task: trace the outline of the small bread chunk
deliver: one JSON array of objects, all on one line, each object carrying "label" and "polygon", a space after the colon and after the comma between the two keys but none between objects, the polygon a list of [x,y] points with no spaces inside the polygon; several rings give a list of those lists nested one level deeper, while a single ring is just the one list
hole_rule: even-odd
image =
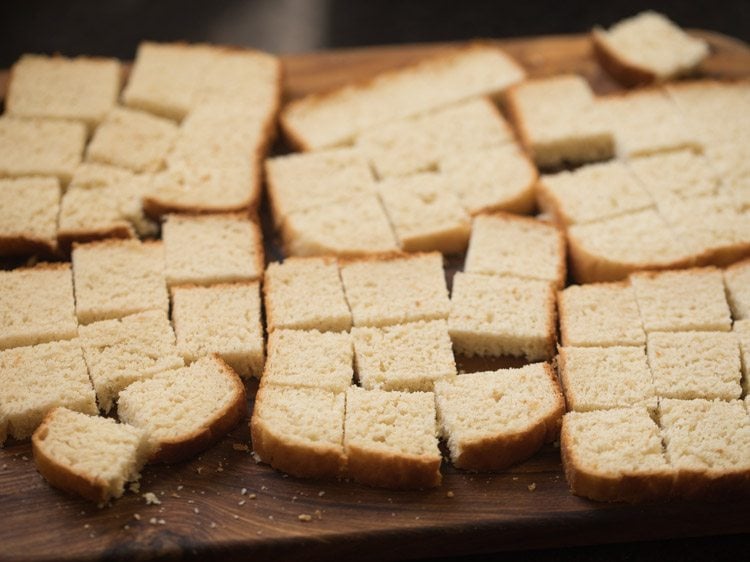
[{"label": "small bread chunk", "polygon": [[651,501],[668,498],[672,490],[673,472],[664,455],[658,427],[645,408],[621,408],[588,412],[568,412],[563,419],[560,446],[565,476],[573,494],[599,501],[623,501],[630,502]]},{"label": "small bread chunk", "polygon": [[7,114],[18,116],[76,120],[85,122],[90,129],[97,125],[115,104],[120,91],[121,81],[121,72],[120,63],[116,59],[83,57],[71,58],[26,54],[12,68],[6,103]]},{"label": "small bread chunk", "polygon": [[634,288],[645,332],[662,331],[729,331],[731,327],[731,317],[724,290],[722,272],[715,268],[709,267],[670,272],[648,272],[636,273],[630,276],[631,283]]},{"label": "small bread chunk", "polygon": [[285,328],[302,330],[347,331],[352,327],[352,317],[345,296],[337,262],[331,258],[288,258],[282,262],[273,262],[269,264],[264,277],[263,289],[267,326],[269,333],[279,328]]},{"label": "small bread chunk", "polygon": [[236,373],[217,356],[208,356],[200,359],[188,367],[161,373],[149,379],[135,382],[121,392],[118,402],[118,414],[121,420],[145,431],[152,451],[150,462],[172,463],[194,456],[220,439],[245,417],[247,408],[245,388]]},{"label": "small bread chunk", "polygon": [[471,219],[467,212],[463,209],[459,198],[451,191],[449,182],[443,175],[434,173],[423,173],[404,177],[391,178],[377,184],[378,190],[386,211],[402,249],[406,251],[439,251],[446,254],[465,252],[471,229]]},{"label": "small bread chunk", "polygon": [[426,488],[439,486],[442,479],[440,468],[442,459],[438,446],[436,419],[435,398],[432,392],[406,392],[374,390],[367,390],[357,387],[350,387],[347,392],[344,439],[345,451],[348,458],[347,475],[360,482],[372,486],[388,488]]},{"label": "small bread chunk", "polygon": [[424,253],[420,254],[393,255],[389,257],[365,259],[346,262],[341,265],[341,275],[347,300],[351,309],[354,326],[374,326],[378,327],[422,320],[447,319],[450,304],[443,269],[443,259],[440,253]]},{"label": "small bread chunk", "polygon": [[447,324],[443,319],[429,322],[424,321],[379,328],[354,328],[352,332],[355,362],[360,385],[367,389],[414,391],[432,391],[436,382],[456,377],[457,371]]},{"label": "small bread chunk", "polygon": [[149,455],[147,438],[142,431],[126,424],[117,423],[114,419],[82,414],[63,407],[58,407],[49,412],[32,436],[32,450],[37,469],[52,486],[81,496],[89,500],[99,503],[122,497],[127,482],[137,482],[140,478],[140,471],[145,464]]},{"label": "small bread chunk", "polygon": [[718,173],[722,179],[721,190],[733,198],[735,206],[742,211],[750,211],[750,143],[742,141],[711,144],[706,147],[706,156],[711,165]]},{"label": "small bread chunk", "polygon": [[86,127],[81,123],[56,120],[24,119],[2,116],[0,120],[0,177],[36,176],[36,175],[57,177],[63,186],[68,184],[77,165],[81,162],[86,138]]},{"label": "small bread chunk", "polygon": [[648,335],[647,349],[649,362],[657,395],[664,398],[693,399],[700,398],[730,400],[739,398],[742,391],[741,382],[742,376],[739,343],[735,335],[727,332],[653,332]]},{"label": "small bread chunk", "polygon": [[95,321],[122,317],[146,310],[157,310],[168,311],[169,302],[164,272],[164,250],[161,242],[149,242],[143,243],[133,240],[110,240],[74,246],[72,256],[76,303],[76,312],[80,323],[85,324]]},{"label": "small bread chunk", "polygon": [[553,282],[559,288],[564,287],[566,276],[565,237],[558,228],[532,218],[522,217],[503,213],[478,215],[473,220],[471,236],[464,269],[468,273],[477,273],[509,276]]},{"label": "small bread chunk", "polygon": [[134,381],[144,379],[166,370],[182,367],[184,363],[177,351],[174,332],[165,311],[153,310],[135,314],[119,319],[106,320],[79,327],[79,337],[91,380],[97,395],[97,401],[100,409],[105,412],[109,412],[121,391]]},{"label": "small bread chunk", "polygon": [[335,478],[343,475],[346,465],[343,442],[344,438],[345,393],[316,388],[300,388],[264,383],[257,393],[250,427],[253,449],[260,459],[277,469],[297,477],[320,478]]},{"label": "small bread chunk", "polygon": [[750,393],[750,319],[736,320],[733,326],[733,332],[736,336],[739,342],[741,352],[741,356],[743,375],[743,389],[747,397]]},{"label": "small bread chunk", "polygon": [[690,200],[696,197],[717,194],[721,181],[711,163],[704,157],[690,150],[679,150],[674,152],[660,153],[634,159],[628,162],[628,166],[642,184],[646,190],[657,203],[669,204],[675,200]]},{"label": "small bread chunk", "polygon": [[630,406],[645,407],[651,412],[656,411],[657,401],[652,377],[644,347],[563,347],[559,349],[558,366],[560,376],[569,410],[584,412],[594,410],[632,407]]},{"label": "small bread chunk", "polygon": [[663,15],[649,10],[619,22],[606,31],[598,27],[594,28],[592,35],[594,50],[600,63],[610,74],[623,84],[627,86],[665,81],[675,77],[691,73],[709,53],[709,46],[704,40],[691,37],[678,26]]},{"label": "small bread chunk", "polygon": [[95,416],[98,412],[94,390],[90,382],[80,343],[76,340],[46,343],[0,351],[0,426],[7,426],[7,434],[17,439],[25,439],[31,436],[48,412],[58,405]]},{"label": "small bread chunk", "polygon": [[551,359],[555,354],[556,327],[555,290],[550,282],[458,272],[454,277],[448,328],[456,351],[468,356],[509,356],[524,357],[529,361]]},{"label": "small bread chunk", "polygon": [[0,179],[0,255],[20,255],[38,253],[49,255],[55,253],[57,246],[57,218],[60,208],[61,190],[59,182],[56,178],[27,177],[14,179]]},{"label": "small bread chunk", "polygon": [[351,334],[344,332],[337,333],[329,332],[277,329],[268,336],[268,356],[263,372],[262,385],[269,384],[298,387],[319,388],[342,393],[352,384],[354,356]]},{"label": "small bread chunk", "polygon": [[646,340],[634,291],[628,283],[621,282],[571,286],[558,293],[558,308],[560,320],[560,334],[563,346],[592,347],[633,346],[644,346]]},{"label": "small bread chunk", "polygon": [[727,297],[735,320],[750,318],[750,260],[745,260],[729,267],[724,272],[724,279]]},{"label": "small bread chunk", "polygon": [[15,347],[75,338],[77,334],[77,325],[73,289],[73,280],[70,264],[39,264],[31,268],[23,268],[7,271],[0,271],[0,350]]},{"label": "small bread chunk", "polygon": [[659,420],[666,449],[667,459],[677,472],[676,483],[676,494],[682,497],[699,499],[724,494],[734,496],[738,493],[747,493],[746,483],[750,477],[750,418],[741,401],[676,400],[662,399],[659,406]]}]

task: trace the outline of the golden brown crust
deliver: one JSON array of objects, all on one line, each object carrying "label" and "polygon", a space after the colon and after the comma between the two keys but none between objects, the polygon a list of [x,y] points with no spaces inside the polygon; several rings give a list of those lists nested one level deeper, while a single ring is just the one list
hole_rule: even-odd
[{"label": "golden brown crust", "polygon": [[129,224],[123,224],[104,229],[80,229],[60,230],[57,235],[59,248],[61,253],[66,256],[70,256],[74,244],[82,244],[100,241],[107,239],[130,239],[137,238],[133,229]]},{"label": "golden brown crust", "polygon": [[348,460],[347,475],[362,483],[370,486],[397,489],[430,488],[440,486],[442,479],[442,475],[440,471],[441,459],[439,453],[434,456],[428,455],[388,454],[349,444],[346,449]]},{"label": "golden brown crust", "polygon": [[646,85],[657,81],[657,77],[655,73],[645,68],[636,65],[621,57],[616,51],[611,48],[603,30],[594,28],[591,33],[591,37],[594,53],[601,66],[613,77],[622,84],[629,87]]},{"label": "golden brown crust", "polygon": [[54,240],[49,240],[20,233],[15,235],[4,234],[0,236],[0,256],[19,256],[35,254],[39,254],[45,257],[53,258],[59,256],[58,247]]}]

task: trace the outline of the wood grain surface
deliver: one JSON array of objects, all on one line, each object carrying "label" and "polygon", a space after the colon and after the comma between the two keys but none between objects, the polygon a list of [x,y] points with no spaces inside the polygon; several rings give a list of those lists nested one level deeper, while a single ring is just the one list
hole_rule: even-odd
[{"label": "wood grain surface", "polygon": [[[0,453],[0,560],[140,560],[163,557],[269,560],[312,560],[356,556],[357,561],[399,559],[574,545],[750,532],[750,504],[746,500],[720,503],[673,503],[635,506],[592,502],[570,495],[562,473],[558,450],[549,445],[530,460],[498,474],[463,474],[445,463],[443,486],[437,490],[400,492],[372,489],[350,482],[307,481],[285,476],[253,460],[246,420],[221,442],[198,458],[177,465],[145,467],[139,494],[129,493],[111,505],[100,507],[50,488],[34,469],[29,443],[9,443]],[[348,50],[285,57],[287,99],[333,87],[442,51],[445,44]],[[585,75],[600,93],[617,90],[618,86],[599,69],[591,55],[589,41],[581,36],[498,41],[535,76],[574,71]],[[694,32],[710,41],[713,53],[702,68],[703,76],[733,78],[750,77],[750,49],[740,42],[713,33]],[[140,493],[154,492],[161,503],[148,505]],[[249,416],[257,383],[248,382]],[[460,365],[466,370],[488,367],[473,361]],[[0,74],[0,92],[4,91],[7,72]],[[310,521],[299,520],[302,514],[312,516]],[[270,247],[272,258],[278,249]]]}]

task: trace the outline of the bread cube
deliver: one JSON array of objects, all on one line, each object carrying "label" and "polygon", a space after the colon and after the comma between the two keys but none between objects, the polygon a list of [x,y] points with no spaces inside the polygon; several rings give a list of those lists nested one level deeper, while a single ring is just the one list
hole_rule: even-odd
[{"label": "bread cube", "polygon": [[54,254],[57,249],[57,219],[60,208],[61,191],[59,181],[55,178],[26,177],[14,179],[0,179],[0,255],[20,255],[38,253],[47,255]]}]

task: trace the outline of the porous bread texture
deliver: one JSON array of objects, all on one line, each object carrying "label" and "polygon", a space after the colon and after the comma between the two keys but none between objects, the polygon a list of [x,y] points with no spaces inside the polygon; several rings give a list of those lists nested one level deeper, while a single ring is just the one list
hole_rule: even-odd
[{"label": "porous bread texture", "polygon": [[389,488],[426,488],[439,486],[442,479],[440,468],[442,458],[438,446],[436,419],[435,398],[432,392],[409,392],[369,390],[353,386],[347,390],[344,432],[344,445],[347,458],[347,476],[370,486]]},{"label": "porous bread texture", "polygon": [[688,149],[670,152],[654,154],[630,160],[627,165],[646,190],[657,203],[669,204],[677,200],[690,200],[696,197],[717,194],[721,181],[716,169],[707,158]]},{"label": "porous bread texture", "polygon": [[98,413],[94,391],[90,381],[80,344],[76,339],[46,343],[0,351],[0,426],[7,427],[7,434],[17,439],[25,439],[31,436],[48,412],[57,406],[64,406],[70,409],[93,415]]},{"label": "porous bread texture", "polygon": [[746,141],[724,142],[708,145],[706,149],[706,156],[711,165],[718,173],[722,179],[721,191],[733,198],[735,206],[742,211],[750,211],[750,147]]},{"label": "porous bread texture", "polygon": [[70,264],[39,264],[33,267],[0,272],[0,350],[10,348],[75,338],[77,334],[77,325],[73,287],[73,280]]},{"label": "porous bread texture", "polygon": [[37,176],[56,176],[64,186],[69,182],[76,167],[81,161],[86,138],[86,127],[81,123],[58,120],[32,119],[24,119],[7,116],[0,116],[0,177]]},{"label": "porous bread texture", "polygon": [[740,347],[743,376],[742,386],[747,400],[747,396],[750,395],[750,319],[735,320],[733,327],[733,332],[737,338]]},{"label": "porous bread texture", "polygon": [[149,461],[171,463],[186,459],[198,453],[220,439],[245,417],[247,408],[245,389],[238,375],[217,356],[208,356],[200,359],[187,367],[158,374],[151,378],[135,382],[121,392],[118,401],[118,415],[120,420],[145,431],[148,437],[149,447],[152,451]]},{"label": "porous bread texture", "polygon": [[727,298],[731,308],[733,317],[736,320],[750,318],[750,260],[745,260],[731,266],[724,270],[724,279]]},{"label": "porous bread texture", "polygon": [[342,263],[340,271],[346,297],[351,310],[354,326],[374,326],[379,327],[421,320],[447,319],[450,303],[443,268],[443,259],[440,253],[422,253],[420,254],[395,254],[390,256],[357,260]]},{"label": "porous bread texture", "polygon": [[264,277],[263,289],[267,327],[269,333],[279,328],[306,330],[337,331],[348,331],[352,324],[352,316],[345,297],[337,260],[326,257],[312,258],[288,258],[281,262],[273,262],[268,265]]},{"label": "porous bread texture", "polygon": [[151,310],[116,319],[101,321],[79,327],[79,338],[90,377],[97,395],[97,401],[100,409],[105,412],[109,412],[121,391],[134,381],[144,379],[166,370],[182,367],[185,363],[177,351],[174,332],[165,311]]},{"label": "porous bread texture", "polygon": [[262,460],[277,469],[297,477],[320,478],[335,478],[343,475],[346,467],[346,457],[343,444],[344,438],[345,392],[317,388],[303,388],[263,383],[257,394],[250,426],[253,450]]},{"label": "porous bread texture", "polygon": [[651,412],[656,411],[657,399],[651,372],[644,347],[627,347],[614,346],[610,347],[560,347],[557,360],[560,377],[569,411],[588,411],[617,408],[638,407],[645,407]]},{"label": "porous bread texture", "polygon": [[565,475],[573,494],[599,501],[624,501],[631,502],[650,501],[669,498],[672,490],[673,472],[662,451],[662,442],[657,424],[653,421],[646,408],[637,407],[581,412],[568,412],[563,418],[560,442],[560,447]]},{"label": "porous bread texture", "polygon": [[348,332],[320,332],[316,330],[299,330],[277,329],[268,335],[268,355],[263,372],[262,385],[276,385],[303,388],[319,388],[335,392],[344,392],[352,384],[354,357],[352,338]]},{"label": "porous bread texture", "polygon": [[473,470],[499,470],[526,459],[539,450],[544,443],[554,441],[559,434],[560,422],[565,409],[564,401],[554,373],[548,364],[533,364],[517,369],[502,369],[497,371],[465,374],[449,380],[436,382],[435,389],[437,411],[441,434],[447,441],[452,463],[458,468]]},{"label": "porous bread texture", "polygon": [[722,271],[709,266],[708,268],[695,268],[681,271],[647,272],[634,273],[630,277],[630,283],[634,289],[645,331],[729,331],[731,327],[731,317],[724,290]]},{"label": "porous bread texture", "polygon": [[557,298],[560,323],[560,335],[563,346],[592,347],[635,346],[643,346],[647,340],[642,324],[637,301],[632,287],[626,282],[571,285],[559,293]]},{"label": "porous bread texture", "polygon": [[134,240],[107,240],[86,244],[77,244],[73,246],[72,258],[77,317],[80,323],[85,324],[96,321],[121,317],[146,310],[168,311],[169,302],[164,274],[164,254],[162,241],[142,242]]},{"label": "porous bread texture", "polygon": [[432,391],[438,381],[451,379],[457,375],[457,371],[447,324],[445,319],[427,322],[422,321],[378,328],[357,327],[352,330],[355,362],[359,384],[364,388],[371,389],[412,391]]},{"label": "porous bread texture", "polygon": [[149,454],[146,437],[142,431],[126,424],[120,424],[113,419],[82,414],[59,406],[49,412],[32,436],[32,451],[37,469],[52,486],[80,495],[94,502],[105,502],[123,495],[126,483],[140,480],[140,471],[145,464]]},{"label": "porous bread texture", "polygon": [[121,81],[121,63],[115,59],[86,57],[67,58],[57,55],[51,57],[39,55],[25,54],[12,66],[6,101],[6,110],[9,115],[28,117],[37,117],[83,121],[91,129],[97,125],[115,104],[120,91]]},{"label": "porous bread texture", "polygon": [[306,151],[350,143],[358,134],[380,124],[427,112],[458,102],[481,96],[497,96],[510,85],[520,81],[526,76],[524,70],[499,48],[484,43],[474,43],[464,48],[451,50],[411,66],[382,73],[366,82],[348,85],[321,95],[312,95],[288,104],[281,114],[281,125],[292,144]]},{"label": "porous bread texture", "polygon": [[189,364],[208,354],[217,354],[242,377],[261,376],[264,362],[264,343],[261,319],[260,282],[255,281],[229,284],[219,284],[208,287],[192,286],[176,286],[171,288],[172,304],[172,319],[175,331],[178,351]]},{"label": "porous bread texture", "polygon": [[565,236],[558,228],[535,219],[502,213],[481,214],[473,218],[470,240],[464,267],[464,272],[509,276],[548,281],[560,288],[564,287],[566,275]]},{"label": "porous bread texture", "polygon": [[551,282],[458,272],[454,277],[448,326],[455,351],[468,356],[510,356],[524,357],[529,361],[551,359],[555,354],[556,330],[555,291]]},{"label": "porous bread texture", "polygon": [[739,398],[742,391],[741,381],[742,377],[739,343],[735,334],[724,332],[653,332],[648,334],[647,353],[656,392],[660,398],[694,399],[700,398],[730,400]]},{"label": "porous bread texture", "polygon": [[61,190],[59,182],[56,178],[25,177],[12,179],[0,179],[0,255],[19,255],[37,253],[48,255],[54,254],[57,249],[57,218],[60,208]]}]

